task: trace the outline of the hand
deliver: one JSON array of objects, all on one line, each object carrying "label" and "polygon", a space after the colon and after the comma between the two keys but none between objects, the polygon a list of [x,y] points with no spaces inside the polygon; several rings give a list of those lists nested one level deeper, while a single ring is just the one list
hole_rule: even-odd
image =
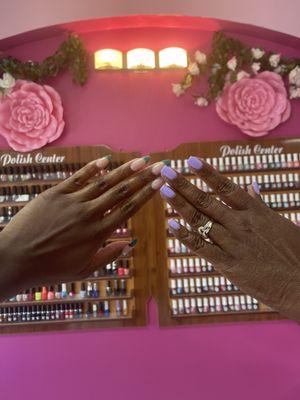
[{"label": "hand", "polygon": [[[161,194],[165,199],[187,222],[191,227],[191,232],[173,219],[169,221],[170,228],[175,237],[181,241],[195,253],[211,262],[217,270],[223,274],[242,290],[267,305],[287,316],[300,321],[300,229],[292,223],[267,207],[260,198],[257,186],[253,186],[250,195],[230,180],[216,172],[210,165],[195,157],[190,157],[188,161],[190,169],[211,187],[213,191],[222,201],[217,200],[214,196],[204,192],[193,185],[181,175],[166,165],[161,172],[162,176],[169,185],[164,185],[161,189]],[[198,232],[198,228],[205,225],[209,221],[213,221],[212,227],[208,234],[210,242],[206,241]]]},{"label": "hand", "polygon": [[0,280],[0,297],[4,298],[19,291],[33,286],[81,279],[100,267],[109,263],[119,256],[128,244],[127,242],[115,242],[105,247],[101,248],[113,231],[140,209],[143,204],[153,196],[163,183],[162,178],[158,177],[163,166],[163,162],[145,168],[149,157],[134,160],[127,163],[107,174],[100,173],[110,164],[107,157],[88,164],[69,178],[56,186],[44,192],[22,209],[5,228],[0,234],[0,253],[1,257]]}]

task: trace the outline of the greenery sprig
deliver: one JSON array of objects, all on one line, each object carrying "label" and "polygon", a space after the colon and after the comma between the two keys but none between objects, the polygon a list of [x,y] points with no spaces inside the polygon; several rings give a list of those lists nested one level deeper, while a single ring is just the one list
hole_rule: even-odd
[{"label": "greenery sprig", "polygon": [[214,34],[212,41],[212,51],[207,55],[199,51],[195,52],[195,62],[191,62],[188,68],[188,72],[179,84],[173,84],[173,92],[178,96],[182,95],[188,88],[192,86],[193,81],[202,77],[206,78],[208,86],[207,93],[200,96],[195,95],[197,105],[202,106],[206,106],[208,102],[217,99],[221,94],[227,81],[233,83],[240,78],[239,73],[254,75],[259,72],[270,71],[277,73],[284,77],[293,71],[293,82],[290,78],[290,94],[291,98],[300,98],[300,93],[299,85],[300,83],[300,59],[290,58],[283,58],[281,55],[271,51],[266,51],[259,47],[257,48],[250,47],[239,40],[225,35],[223,31],[219,31]]},{"label": "greenery sprig", "polygon": [[61,72],[68,69],[72,75],[73,82],[80,85],[84,85],[88,76],[88,53],[83,43],[79,37],[71,33],[66,40],[62,42],[55,53],[44,60],[42,62],[30,61],[23,62],[15,58],[9,56],[5,56],[0,59],[0,73],[9,73],[16,79],[22,79],[42,83],[48,78],[57,76]]}]

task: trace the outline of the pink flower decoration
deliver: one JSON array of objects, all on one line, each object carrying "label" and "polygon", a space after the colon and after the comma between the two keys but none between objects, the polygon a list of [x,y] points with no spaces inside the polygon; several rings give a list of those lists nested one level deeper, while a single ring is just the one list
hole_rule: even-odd
[{"label": "pink flower decoration", "polygon": [[232,84],[228,84],[225,88],[222,95],[217,101],[216,106],[216,110],[219,116],[225,121],[239,127],[245,134],[256,137],[267,135],[269,131],[288,119],[291,113],[291,106],[287,97],[287,93],[281,76],[273,72],[265,71],[252,78],[244,78]]},{"label": "pink flower decoration", "polygon": [[21,80],[18,80],[10,93],[3,97],[0,101],[0,134],[5,137],[9,145],[16,151],[24,152],[40,148],[47,144],[59,138],[62,133],[65,123],[63,119],[63,109],[61,99],[58,93],[51,87]]}]

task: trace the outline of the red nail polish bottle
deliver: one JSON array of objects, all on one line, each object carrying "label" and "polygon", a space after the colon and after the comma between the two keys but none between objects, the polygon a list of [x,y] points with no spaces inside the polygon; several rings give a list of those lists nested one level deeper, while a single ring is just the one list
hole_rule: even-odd
[{"label": "red nail polish bottle", "polygon": [[45,287],[42,287],[41,299],[44,301],[47,300],[48,294],[47,287],[43,286]]}]

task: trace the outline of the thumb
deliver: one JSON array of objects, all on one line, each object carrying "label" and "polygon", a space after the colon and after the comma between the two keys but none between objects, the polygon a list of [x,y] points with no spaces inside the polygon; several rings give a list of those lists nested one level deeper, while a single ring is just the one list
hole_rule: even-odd
[{"label": "thumb", "polygon": [[253,181],[252,184],[247,186],[247,191],[250,196],[255,199],[260,200],[258,201],[263,202],[260,192],[260,189],[258,183],[255,181]]}]

